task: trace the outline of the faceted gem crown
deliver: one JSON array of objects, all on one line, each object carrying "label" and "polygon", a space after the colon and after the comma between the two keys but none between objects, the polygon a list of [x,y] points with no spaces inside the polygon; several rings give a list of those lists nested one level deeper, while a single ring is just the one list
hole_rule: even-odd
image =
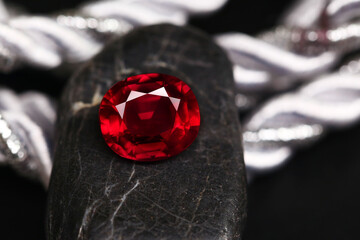
[{"label": "faceted gem crown", "polygon": [[113,151],[122,157],[138,161],[154,161],[164,159],[178,154],[186,149],[195,139],[198,133],[200,125],[200,113],[198,104],[195,96],[189,86],[176,77],[164,74],[152,73],[133,76],[116,83],[105,95],[100,105],[99,117],[100,121],[101,131],[106,142]]}]

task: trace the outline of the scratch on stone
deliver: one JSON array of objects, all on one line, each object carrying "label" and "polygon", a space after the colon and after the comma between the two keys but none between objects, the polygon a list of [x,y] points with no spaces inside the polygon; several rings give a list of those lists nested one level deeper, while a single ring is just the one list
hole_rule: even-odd
[{"label": "scratch on stone", "polygon": [[109,179],[111,175],[113,165],[114,159],[112,159],[110,163],[109,169],[107,175],[106,184],[104,185],[107,185],[109,181]]},{"label": "scratch on stone", "polygon": [[106,185],[105,190],[104,188],[104,192],[105,196],[109,197],[111,192],[113,188],[119,185],[120,184],[116,183],[111,185]]},{"label": "scratch on stone", "polygon": [[81,156],[80,151],[78,151],[78,157],[77,161],[78,159],[79,169],[79,173],[77,179],[78,182],[81,177],[83,168],[82,169]]},{"label": "scratch on stone", "polygon": [[113,239],[114,231],[114,220],[116,216],[126,200],[129,194],[133,191],[138,187],[140,183],[138,179],[135,184],[129,191],[124,194],[120,200],[119,204],[115,210],[110,220],[111,226],[111,233],[109,238],[107,239]]},{"label": "scratch on stone", "polygon": [[163,61],[151,60],[149,60],[145,62],[144,65],[148,66],[152,66],[153,68],[153,66],[158,67],[168,68],[172,70],[176,70],[176,66]]},{"label": "scratch on stone", "polygon": [[161,45],[161,46],[157,54],[158,55],[155,55],[153,59],[154,61],[158,61],[160,57],[165,51],[170,44],[171,42],[170,38],[171,34],[170,32],[163,40],[162,38]]},{"label": "scratch on stone", "polygon": [[[163,54],[167,52],[167,48],[172,44],[177,45],[178,43],[174,41],[171,40],[171,38],[172,32],[169,32],[161,40],[159,48],[157,52],[153,54],[149,54],[145,62],[145,65],[156,66],[161,66],[161,64],[165,62],[161,61],[159,60],[161,59]],[[155,64],[149,64],[151,63],[157,63]]]},{"label": "scratch on stone", "polygon": [[91,103],[85,103],[81,101],[75,102],[72,106],[72,110],[75,115],[78,111],[79,111],[85,108],[89,108],[97,105],[101,103],[102,97],[100,93],[100,87],[98,86],[93,96],[92,101]]},{"label": "scratch on stone", "polygon": [[187,219],[173,213],[161,206],[154,201],[149,198],[145,195],[140,192],[137,193],[142,196],[144,198],[150,202],[156,207],[160,209],[166,213],[172,216],[185,222],[194,226],[196,226],[204,230],[212,233],[217,232],[221,229],[210,227],[212,226],[206,226],[197,224],[192,222]]},{"label": "scratch on stone", "polygon": [[114,159],[112,159],[110,163],[110,165],[107,175],[107,177],[105,185],[104,193],[108,198],[113,188],[119,184],[117,183],[110,185],[108,185],[110,179],[113,166]]},{"label": "scratch on stone", "polygon": [[194,60],[187,58],[182,58],[182,61],[188,63],[189,65],[193,65],[206,68],[210,68],[214,66],[212,65],[214,64],[203,61],[199,60]]},{"label": "scratch on stone", "polygon": [[93,217],[94,212],[99,205],[98,202],[99,204],[100,199],[99,199],[95,201],[87,208],[86,208],[82,221],[81,228],[80,226],[78,234],[77,239],[80,239],[84,237],[83,235],[84,233],[84,229],[91,219],[92,215]]},{"label": "scratch on stone", "polygon": [[176,218],[191,224],[191,222],[189,220],[175,214],[169,211],[158,204],[154,201],[150,199],[146,196],[144,194],[138,193],[142,196],[147,200],[152,203],[152,204],[165,212],[170,215]]},{"label": "scratch on stone", "polygon": [[130,182],[135,173],[135,164],[133,164],[132,171],[129,177],[128,182]]},{"label": "scratch on stone", "polygon": [[133,74],[132,75],[136,72],[136,69],[132,68],[127,68],[123,59],[116,58],[117,65],[116,63],[115,65],[115,69],[116,75],[119,80],[123,78],[124,74],[125,75]]},{"label": "scratch on stone", "polygon": [[201,201],[203,197],[203,195],[206,190],[209,180],[209,174],[206,179],[206,184],[202,191],[200,193],[197,199],[197,201],[195,209],[193,213],[192,219],[190,220],[191,224],[190,223],[187,231],[185,235],[186,236],[188,236],[192,228],[196,213],[200,205]]},{"label": "scratch on stone", "polygon": [[[179,65],[179,63],[184,63],[188,65],[197,66],[207,68],[213,67],[213,65],[212,63],[199,60],[196,60],[186,57],[186,51],[188,51],[191,46],[191,42],[189,41],[185,42],[187,43],[182,44],[182,46],[179,52],[175,53],[168,53],[168,56],[174,56],[172,57],[176,59],[176,64],[174,65]],[[191,50],[192,52],[192,49]]]},{"label": "scratch on stone", "polygon": [[234,94],[233,89],[229,89],[223,88],[217,85],[215,87],[216,91],[217,90],[224,93],[228,96],[232,98],[234,98]]}]

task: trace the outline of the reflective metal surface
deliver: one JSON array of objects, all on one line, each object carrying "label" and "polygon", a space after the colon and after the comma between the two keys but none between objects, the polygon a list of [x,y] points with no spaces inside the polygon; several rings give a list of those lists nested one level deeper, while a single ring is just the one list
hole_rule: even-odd
[{"label": "reflective metal surface", "polygon": [[301,55],[288,51],[282,49],[255,38],[250,37],[239,33],[229,33],[221,35],[215,37],[216,42],[227,51],[230,58],[236,67],[234,69],[235,81],[241,91],[243,86],[245,92],[252,85],[257,84],[255,90],[261,90],[265,89],[269,91],[272,89],[281,89],[279,78],[286,77],[286,85],[290,85],[289,81],[296,81],[300,78],[304,78],[311,77],[329,70],[336,62],[336,54],[332,52],[325,52],[315,56],[307,56]]},{"label": "reflective metal surface", "polygon": [[18,95],[7,89],[0,89],[0,164],[8,164],[14,167],[20,173],[25,176],[38,179],[42,182],[44,186],[48,185],[52,168],[51,151],[53,136],[53,129],[56,117],[55,108],[51,100],[44,95],[38,93],[30,92]]},{"label": "reflective metal surface", "polygon": [[360,119],[360,73],[335,73],[320,77],[309,84],[292,93],[287,93],[276,97],[265,104],[256,111],[245,123],[245,130],[243,134],[246,166],[252,172],[260,173],[273,170],[285,163],[294,151],[295,149],[306,146],[325,134],[330,129],[338,129],[346,127],[354,123]]},{"label": "reflective metal surface", "polygon": [[71,13],[66,13],[51,17],[9,15],[5,5],[0,0],[0,13],[1,17],[0,28],[0,64],[0,71],[7,72],[22,64],[26,64],[43,68],[55,68],[64,63],[74,63],[86,61],[100,51],[105,43],[110,39],[111,35],[117,35],[126,33],[134,27],[162,23],[169,23],[179,25],[184,25],[190,15],[203,15],[219,9],[228,0],[201,0],[195,1],[181,0],[109,0],[92,2],[83,6]]}]

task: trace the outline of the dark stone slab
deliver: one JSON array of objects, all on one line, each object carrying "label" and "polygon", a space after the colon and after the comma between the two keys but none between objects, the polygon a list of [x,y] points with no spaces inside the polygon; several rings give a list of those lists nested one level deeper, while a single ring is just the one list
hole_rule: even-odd
[{"label": "dark stone slab", "polygon": [[[182,28],[169,25],[159,25],[139,29],[112,43],[98,56],[72,78],[63,96],[59,113],[57,145],[55,155],[55,163],[49,191],[48,224],[48,240],[95,239],[197,239],[201,240],[220,239],[241,239],[246,216],[246,181],[241,147],[240,132],[234,100],[231,65],[220,48],[214,44],[208,36],[192,28]],[[110,150],[101,136],[98,119],[99,102],[107,90],[116,82],[128,76],[148,72],[167,73],[178,77],[190,85],[199,102],[201,114],[201,125],[199,135],[195,141],[187,150],[175,157],[156,163],[139,163],[121,158]]]}]

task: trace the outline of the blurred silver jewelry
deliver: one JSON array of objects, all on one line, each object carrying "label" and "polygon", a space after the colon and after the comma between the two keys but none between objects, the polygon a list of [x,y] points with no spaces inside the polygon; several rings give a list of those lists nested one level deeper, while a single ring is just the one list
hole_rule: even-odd
[{"label": "blurred silver jewelry", "polygon": [[49,69],[58,67],[63,63],[74,63],[86,61],[101,50],[103,46],[112,36],[126,33],[135,27],[160,23],[170,23],[178,25],[184,25],[190,15],[203,15],[219,9],[227,0],[199,0],[195,1],[183,0],[107,0],[87,4],[72,12],[65,12],[57,16],[42,17],[38,16],[16,15],[10,14],[5,5],[0,0],[0,11],[2,18],[0,24],[0,64],[0,71],[8,72],[23,64]]},{"label": "blurred silver jewelry", "polygon": [[[356,71],[348,71],[349,65],[344,65],[339,72],[322,76],[305,86],[294,92],[280,95],[267,102],[256,111],[244,124],[244,130],[243,137],[246,167],[250,175],[265,173],[271,171],[280,167],[289,159],[296,149],[301,148],[313,143],[325,134],[331,129],[339,129],[347,127],[360,120],[360,77],[359,64]],[[352,66],[354,61],[351,62]]]},{"label": "blurred silver jewelry", "polygon": [[0,164],[12,165],[18,172],[25,176],[38,179],[42,182],[44,186],[48,186],[52,166],[51,153],[53,138],[53,133],[56,115],[54,105],[51,99],[41,93],[30,92],[18,95],[12,91],[7,89],[0,89]]}]

